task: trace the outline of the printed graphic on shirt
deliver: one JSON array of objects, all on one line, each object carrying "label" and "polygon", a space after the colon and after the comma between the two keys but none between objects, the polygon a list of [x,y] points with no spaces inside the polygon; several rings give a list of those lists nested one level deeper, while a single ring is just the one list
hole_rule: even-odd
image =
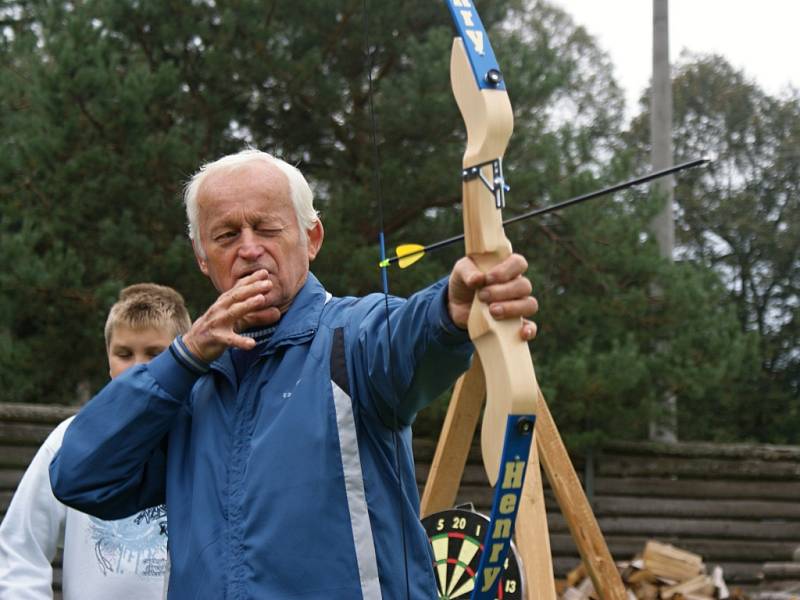
[{"label": "printed graphic on shirt", "polygon": [[164,575],[166,570],[166,554],[167,522],[166,507],[162,505],[144,510],[137,514],[125,519],[106,521],[90,516],[92,538],[99,567],[103,575],[116,574],[135,574],[148,577],[159,577]]}]

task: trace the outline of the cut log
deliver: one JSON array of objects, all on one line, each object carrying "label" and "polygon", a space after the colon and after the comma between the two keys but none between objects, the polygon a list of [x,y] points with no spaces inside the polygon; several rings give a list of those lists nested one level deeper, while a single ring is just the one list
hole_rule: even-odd
[{"label": "cut log", "polygon": [[633,593],[638,600],[658,600],[659,596],[659,589],[657,585],[646,581],[642,581],[632,586]]},{"label": "cut log", "polygon": [[680,549],[668,544],[664,544],[651,540],[646,544],[643,556],[645,568],[657,576],[678,582],[683,582],[698,576],[704,571],[703,559],[699,555]]},{"label": "cut log", "polygon": [[800,580],[800,562],[768,562],[763,565],[762,571],[765,579],[770,580]]},{"label": "cut log", "polygon": [[661,588],[660,595],[663,600],[670,600],[673,596],[680,595],[684,597],[693,596],[702,596],[713,597],[715,586],[712,578],[706,575],[698,575],[698,576],[678,584]]},{"label": "cut log", "polygon": [[567,587],[575,587],[587,576],[587,572],[585,568],[585,565],[581,562],[577,567],[573,569],[567,574],[566,581]]}]

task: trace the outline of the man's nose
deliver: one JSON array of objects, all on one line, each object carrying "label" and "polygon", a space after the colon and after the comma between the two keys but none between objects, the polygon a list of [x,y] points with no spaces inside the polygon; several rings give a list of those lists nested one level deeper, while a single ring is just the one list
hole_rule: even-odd
[{"label": "man's nose", "polygon": [[251,228],[244,228],[241,233],[240,242],[238,253],[240,257],[250,260],[257,258],[263,253],[263,248],[254,232]]}]

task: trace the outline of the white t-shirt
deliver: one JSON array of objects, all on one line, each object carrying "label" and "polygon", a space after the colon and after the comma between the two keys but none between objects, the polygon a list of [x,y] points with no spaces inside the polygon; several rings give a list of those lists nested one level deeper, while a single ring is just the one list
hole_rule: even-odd
[{"label": "white t-shirt", "polygon": [[130,517],[114,521],[104,521],[67,507],[54,498],[50,485],[48,467],[60,445],[71,418],[63,422],[51,433],[38,451],[19,484],[0,527],[0,600],[29,600],[52,599],[52,562],[63,534],[64,551],[62,587],[64,600],[159,600],[163,597],[167,564],[167,520],[165,506],[150,508]]}]

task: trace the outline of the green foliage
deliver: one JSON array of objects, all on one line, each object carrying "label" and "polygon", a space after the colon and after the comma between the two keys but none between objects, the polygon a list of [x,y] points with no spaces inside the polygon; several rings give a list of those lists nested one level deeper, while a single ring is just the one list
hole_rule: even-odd
[{"label": "green foliage", "polygon": [[[445,6],[427,3],[369,3],[367,59],[363,5],[357,0],[287,3],[150,0],[31,0],[3,5],[0,92],[0,257],[0,401],[73,402],[79,389],[97,389],[107,378],[101,331],[105,313],[121,286],[145,279],[175,286],[185,295],[195,316],[215,297],[198,271],[185,236],[180,194],[183,182],[200,164],[251,143],[297,164],[311,180],[326,230],[325,244],[313,270],[335,294],[363,294],[380,289],[377,241],[382,228],[390,246],[406,242],[429,243],[461,232],[459,173],[465,138],[447,76],[452,30]],[[787,399],[781,378],[798,378],[797,365],[786,358],[796,337],[796,319],[789,319],[780,338],[739,326],[724,288],[699,249],[699,264],[661,262],[644,232],[655,205],[645,194],[633,193],[509,228],[514,246],[528,257],[541,306],[540,335],[532,345],[540,380],[562,431],[574,444],[593,444],[604,437],[642,437],[655,413],[655,400],[670,390],[680,398],[682,431],[688,437],[796,440],[796,428],[742,407],[764,389],[753,365],[768,347],[776,358],[773,383],[759,400],[774,409]],[[610,61],[585,31],[547,2],[496,1],[479,5],[504,72],[515,113],[515,132],[504,163],[511,184],[508,215],[528,211],[629,177],[647,151],[634,130],[629,148],[624,147],[621,91],[611,77]],[[392,292],[405,295],[445,275],[464,247],[432,254],[409,271],[391,271]],[[797,140],[794,103],[770,105],[776,117],[762,135]],[[447,400],[443,398],[417,421],[419,430],[435,431]],[[792,173],[769,185],[789,197]],[[782,299],[787,309],[793,300],[787,284]],[[720,192],[711,197],[720,208],[727,199]],[[374,132],[369,103],[374,103],[376,126]]]},{"label": "green foliage", "polygon": [[[609,438],[640,439],[647,436],[649,422],[658,418],[659,400],[665,392],[673,392],[691,416],[697,407],[718,403],[718,393],[732,393],[741,373],[753,369],[753,340],[741,333],[716,275],[688,264],[671,265],[659,258],[655,243],[642,233],[655,212],[657,202],[640,193],[629,193],[623,197],[577,208],[534,224],[540,233],[527,237],[539,241],[523,251],[532,260],[538,296],[541,302],[540,332],[533,345],[539,379],[559,426],[573,445],[592,445]],[[708,439],[712,434],[690,418],[679,430],[682,437]],[[726,423],[718,429],[736,436]],[[524,241],[514,247],[525,248]]]},{"label": "green foliage", "polygon": [[[797,318],[800,245],[800,157],[800,96],[795,89],[780,97],[771,97],[719,56],[684,56],[677,68],[673,83],[676,157],[711,155],[717,160],[709,167],[687,173],[678,179],[676,193],[677,212],[676,237],[680,257],[714,271],[725,286],[727,301],[734,311],[740,331],[750,340],[754,356],[733,387],[719,389],[720,411],[706,410],[709,436],[724,437],[735,431],[737,436],[760,441],[798,441],[800,422],[797,399],[800,392]],[[646,112],[636,120],[629,135],[632,144],[643,148],[647,145],[649,116]],[[697,420],[686,416],[686,427],[693,431]],[[692,416],[702,408],[693,404]],[[718,424],[724,412],[726,424]]]}]

